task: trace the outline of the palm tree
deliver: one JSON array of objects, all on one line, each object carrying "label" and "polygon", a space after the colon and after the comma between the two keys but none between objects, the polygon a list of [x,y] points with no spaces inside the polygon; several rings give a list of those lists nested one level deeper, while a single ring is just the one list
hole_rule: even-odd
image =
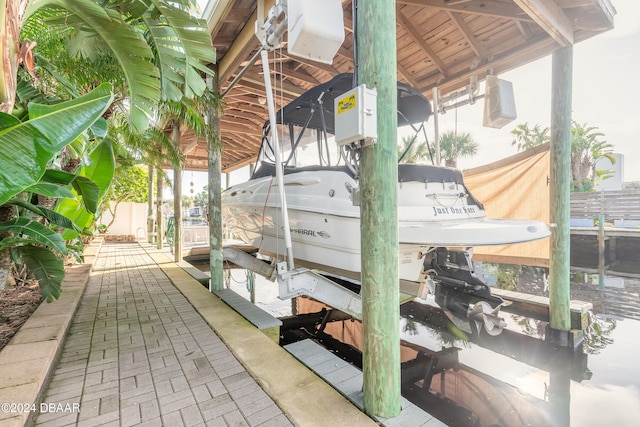
[{"label": "palm tree", "polygon": [[[205,136],[207,129],[207,125],[205,119],[205,113],[210,108],[219,108],[221,104],[221,98],[207,89],[202,96],[195,97],[190,99],[186,98],[182,98],[180,102],[167,101],[162,104],[159,113],[159,126],[164,129],[171,130],[173,143],[177,151],[179,150],[180,136],[183,130],[192,130],[196,136]],[[180,200],[174,197],[175,243],[174,252],[176,256],[176,262],[181,258],[181,244],[182,212]],[[177,163],[174,167],[174,182],[179,193],[181,186],[180,178],[181,170],[181,165]]]},{"label": "palm tree", "polygon": [[194,18],[190,13],[192,5],[191,0],[153,0],[146,2],[139,0],[118,0],[106,2],[90,0],[0,0],[0,7],[7,12],[0,17],[0,26],[5,37],[0,38],[2,53],[3,72],[0,76],[0,112],[12,113],[18,78],[18,70],[20,63],[26,71],[33,71],[34,57],[34,43],[22,37],[24,33],[30,36],[39,32],[52,32],[65,41],[68,51],[85,60],[92,59],[95,66],[107,65],[119,67],[122,71],[127,92],[132,130],[142,132],[154,117],[158,103],[162,100],[179,100],[183,95],[189,97],[202,94],[206,87],[200,73],[211,73],[206,64],[215,62],[215,52],[203,20]]},{"label": "palm tree", "polygon": [[529,128],[528,123],[518,125],[511,133],[515,137],[511,144],[517,146],[518,151],[524,151],[550,141],[549,128],[547,127],[543,129],[538,123],[533,128]]},{"label": "palm tree", "polygon": [[457,134],[452,131],[449,131],[440,136],[440,148],[441,158],[444,159],[446,166],[456,168],[457,166],[457,159],[465,157],[470,157],[478,153],[478,144],[474,141],[469,133]]},{"label": "palm tree", "polygon": [[[207,64],[215,61],[215,53],[204,21],[191,17],[192,2],[188,0],[164,1],[117,0],[106,2],[90,0],[0,0],[0,28],[3,35],[0,39],[2,72],[0,76],[0,112],[5,123],[13,112],[21,73],[23,81],[29,80],[21,71],[27,71],[35,81],[35,59],[42,75],[40,87],[47,96],[65,94],[60,99],[71,99],[98,86],[102,80],[120,82],[116,90],[119,105],[127,106],[129,127],[135,132],[141,133],[156,116],[157,106],[161,100],[177,101],[184,97],[200,96],[207,88],[201,73],[210,74]],[[16,179],[1,181],[0,192],[5,200],[37,182],[44,172],[45,163],[39,157],[37,168],[24,167],[29,173],[23,172],[18,186]],[[70,142],[56,138],[56,132],[48,132],[52,137],[45,141],[42,137],[25,133],[31,140],[20,139],[22,145],[42,147],[44,141],[51,147],[67,150]],[[11,149],[19,142],[13,137],[1,148],[4,153],[39,152],[34,150],[19,150]],[[6,250],[0,249],[0,279],[6,276]],[[6,170],[5,164],[17,163],[6,153],[0,160],[0,169]],[[41,52],[35,52],[35,44],[30,38],[43,41]],[[21,158],[17,164],[33,163],[35,159]],[[65,76],[75,76],[70,85],[63,80]],[[2,210],[12,213],[12,206],[0,206]],[[61,68],[54,67],[53,60],[60,62]],[[86,70],[99,70],[99,73],[86,73]],[[109,103],[112,107],[113,95],[109,94]],[[102,110],[109,117],[113,112]]]},{"label": "palm tree", "polygon": [[[613,145],[599,139],[605,135],[598,131],[596,127],[589,127],[585,124],[581,125],[574,120],[571,131],[571,159],[572,191],[591,191],[600,180],[608,178],[609,171],[598,171],[596,165],[599,159],[606,158],[615,163],[616,159],[612,152]],[[511,145],[517,145],[518,150],[526,150],[550,141],[549,128],[543,128],[537,123],[533,128],[529,128],[528,124],[524,123],[517,126],[511,133],[516,136]]]},{"label": "palm tree", "polygon": [[581,125],[574,121],[573,123],[571,137],[571,149],[572,153],[571,160],[572,186],[572,191],[588,191],[594,188],[598,181],[605,178],[607,174],[602,174],[596,167],[598,160],[602,158],[606,158],[615,164],[616,159],[612,151],[613,145],[599,139],[605,135],[598,131],[598,127],[587,126],[587,124]]},{"label": "palm tree", "polygon": [[417,142],[415,136],[406,136],[402,138],[402,144],[398,146],[398,157],[400,162],[405,163],[419,163],[427,159],[431,160],[431,155],[428,143],[424,141]]}]

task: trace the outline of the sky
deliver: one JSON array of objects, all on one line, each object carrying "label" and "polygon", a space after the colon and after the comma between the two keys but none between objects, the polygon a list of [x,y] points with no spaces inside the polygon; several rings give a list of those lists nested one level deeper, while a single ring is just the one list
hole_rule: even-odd
[{"label": "sky", "polygon": [[[613,145],[614,152],[624,154],[624,181],[640,181],[640,167],[636,166],[640,153],[640,3],[636,0],[611,0],[618,14],[614,18],[614,29],[577,44],[573,47],[573,121],[595,127],[604,134],[603,139]],[[457,131],[470,133],[479,146],[479,153],[471,159],[459,159],[458,166],[463,169],[487,164],[516,153],[516,148],[510,144],[514,137],[509,133],[519,124],[528,123],[530,128],[538,123],[543,127],[549,127],[551,114],[551,55],[539,60],[498,76],[512,82],[518,117],[500,130],[482,127],[483,103],[457,108]],[[456,116],[453,110],[439,117],[440,133],[456,129]],[[433,136],[433,123],[429,128]]]},{"label": "sky", "polygon": [[[577,44],[573,47],[573,119],[580,124],[598,128],[604,135],[603,139],[613,145],[614,152],[624,155],[624,181],[640,181],[640,167],[636,166],[640,155],[640,0],[611,0],[617,12],[614,18],[614,29]],[[461,107],[439,116],[439,129],[441,134],[447,131],[468,132],[479,145],[478,154],[472,158],[458,160],[458,168],[465,169],[491,163],[516,153],[517,149],[511,144],[513,137],[510,132],[519,124],[528,123],[530,128],[539,123],[543,128],[549,126],[551,114],[551,55],[498,76],[502,79],[512,82],[518,118],[501,129],[486,128],[482,126],[483,102]],[[196,172],[183,172],[183,194],[189,195],[191,188],[197,194],[207,182],[206,173]],[[244,168],[231,174],[231,185],[248,179],[248,169]],[[427,123],[427,135],[431,143],[434,138],[433,119]]]}]

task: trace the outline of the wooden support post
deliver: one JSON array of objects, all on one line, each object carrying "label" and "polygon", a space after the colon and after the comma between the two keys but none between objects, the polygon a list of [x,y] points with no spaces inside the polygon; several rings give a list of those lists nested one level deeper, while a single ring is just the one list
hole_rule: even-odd
[{"label": "wooden support post", "polygon": [[[174,239],[173,243],[174,261],[179,263],[182,259],[182,180],[182,167],[179,165],[174,168],[174,177],[173,181],[174,187]],[[173,142],[176,146],[178,151],[180,151],[180,129],[177,121],[174,125],[172,134]]]},{"label": "wooden support post", "polygon": [[153,185],[154,169],[151,163],[148,167],[148,185],[147,192],[148,198],[147,221],[147,243],[155,243],[154,226],[154,200]]},{"label": "wooden support post", "polygon": [[[208,201],[210,245],[210,282],[209,287],[210,291],[218,291],[224,289],[223,264],[223,252],[222,243],[223,239],[221,207],[221,188],[222,184],[221,157],[220,116],[217,106],[210,106],[207,115],[208,130],[207,134],[208,152]],[[207,86],[213,93],[218,93],[220,89],[219,85],[217,67],[216,65],[215,76],[207,76]]]},{"label": "wooden support post", "polygon": [[598,220],[599,221],[598,228],[598,242],[599,256],[598,260],[599,286],[600,289],[604,289],[605,285],[605,259],[606,255],[605,250],[606,246],[605,233],[605,218],[604,214],[600,214]]},{"label": "wooden support post", "polygon": [[[569,209],[571,174],[570,164],[571,160],[571,124],[573,47],[561,47],[552,54],[552,93],[550,167],[551,186],[550,191],[550,220],[555,226],[552,231],[550,254],[549,295],[550,301],[550,326],[552,330],[561,331],[569,331],[571,326],[570,313],[570,213]],[[558,343],[563,345],[562,334],[558,334]]]},{"label": "wooden support post", "polygon": [[156,167],[156,189],[157,193],[156,220],[156,237],[157,249],[163,249],[163,214],[162,210],[163,202],[163,174],[161,166]]},{"label": "wooden support post", "polygon": [[395,0],[361,0],[357,10],[357,35],[358,83],[377,90],[377,125],[378,139],[376,144],[364,148],[360,165],[362,271],[363,331],[363,370],[364,406],[366,414],[388,418],[397,416],[401,409],[400,378],[399,297],[398,281],[397,154],[397,86],[396,63],[396,19]]}]

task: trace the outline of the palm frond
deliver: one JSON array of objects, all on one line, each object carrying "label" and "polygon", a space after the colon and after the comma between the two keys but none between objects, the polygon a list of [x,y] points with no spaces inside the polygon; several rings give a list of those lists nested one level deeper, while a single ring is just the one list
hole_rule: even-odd
[{"label": "palm frond", "polygon": [[130,124],[136,132],[140,132],[147,128],[150,120],[160,99],[160,91],[158,83],[159,75],[157,68],[153,64],[153,55],[147,43],[135,27],[130,25],[116,12],[106,8],[90,0],[42,0],[31,3],[25,14],[25,20],[38,10],[44,8],[57,8],[66,10],[70,16],[81,20],[87,28],[96,33],[107,45],[122,67],[129,88],[131,101],[130,112]]},{"label": "palm frond", "polygon": [[206,84],[200,73],[213,75],[213,71],[206,66],[210,63],[215,63],[216,59],[215,49],[212,45],[205,21],[190,15],[188,2],[170,2],[159,0],[152,0],[157,9],[161,12],[167,23],[173,30],[181,42],[186,61],[183,73],[185,80],[184,94],[188,97],[199,96],[203,94],[206,88]]}]

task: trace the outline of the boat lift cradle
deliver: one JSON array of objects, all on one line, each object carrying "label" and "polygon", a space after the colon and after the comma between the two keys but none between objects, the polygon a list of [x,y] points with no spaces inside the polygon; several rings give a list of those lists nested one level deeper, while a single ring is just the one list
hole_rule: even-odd
[{"label": "boat lift cradle", "polygon": [[[271,263],[257,258],[257,256],[246,252],[240,248],[233,246],[224,246],[223,251],[224,260],[260,275],[272,281],[277,280],[279,289],[279,299],[288,299],[300,296],[308,296],[346,313],[357,319],[362,320],[362,300],[361,295],[350,290],[328,277],[306,268],[297,268],[293,270],[288,270],[286,262],[278,262],[275,266]],[[426,283],[412,282],[401,280],[399,285],[400,299],[402,303],[418,297],[426,300],[429,289]]]}]

